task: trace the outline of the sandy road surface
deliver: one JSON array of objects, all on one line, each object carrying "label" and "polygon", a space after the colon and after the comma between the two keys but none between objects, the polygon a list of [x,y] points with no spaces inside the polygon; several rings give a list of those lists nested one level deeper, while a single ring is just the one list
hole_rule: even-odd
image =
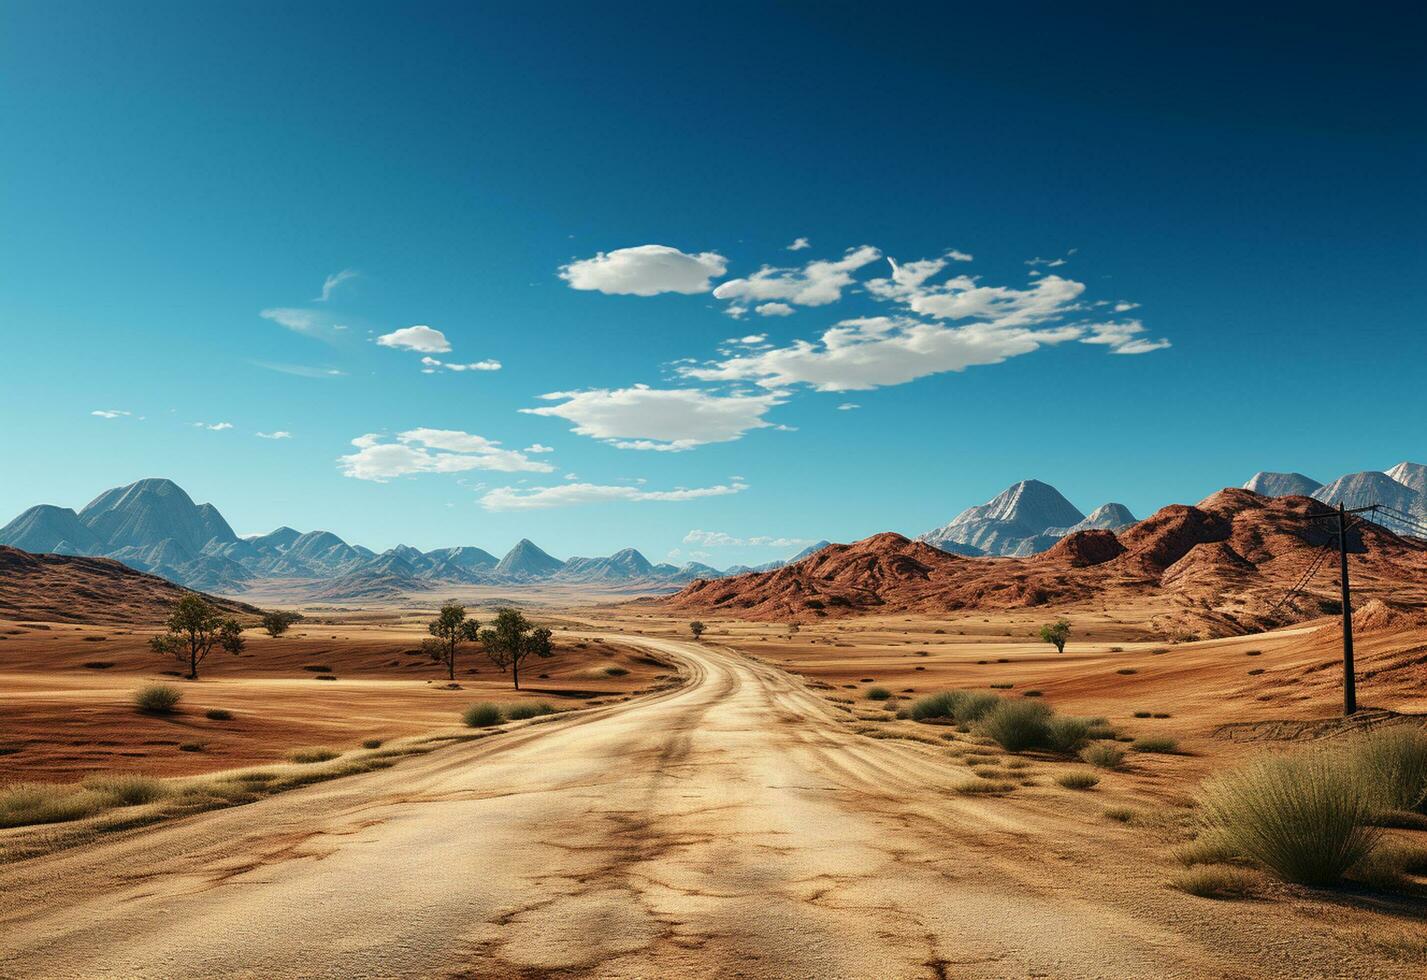
[{"label": "sandy road surface", "polygon": [[1163,868],[1148,868],[1135,831],[1016,799],[959,798],[947,788],[964,774],[924,747],[852,735],[829,706],[784,672],[712,647],[621,636],[681,661],[688,679],[682,688],[406,760],[393,769],[322,784],[0,869],[0,975],[8,977],[677,977],[1065,977],[1407,976],[1412,972],[1373,956],[1312,908],[1193,900],[1163,888]]}]

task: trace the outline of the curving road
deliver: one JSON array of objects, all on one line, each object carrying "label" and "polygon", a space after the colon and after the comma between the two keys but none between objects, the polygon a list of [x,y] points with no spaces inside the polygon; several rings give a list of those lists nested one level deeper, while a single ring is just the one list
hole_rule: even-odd
[{"label": "curving road", "polygon": [[841,714],[783,671],[714,647],[621,635],[620,643],[639,643],[681,663],[687,682],[680,688],[406,760],[394,768],[285,793],[249,806],[208,813],[0,869],[0,976],[13,977],[769,977],[1097,977],[1393,975],[1342,943],[1297,935],[1317,926],[1264,912],[1247,931],[1242,907],[1187,898],[1163,888],[1164,868],[1148,868],[1136,832],[1027,800],[959,798],[948,786],[966,775],[925,745],[865,738],[850,731]]}]

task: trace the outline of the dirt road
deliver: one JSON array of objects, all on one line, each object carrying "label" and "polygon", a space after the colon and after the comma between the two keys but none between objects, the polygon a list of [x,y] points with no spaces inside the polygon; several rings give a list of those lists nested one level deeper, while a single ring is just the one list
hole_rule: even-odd
[{"label": "dirt road", "polygon": [[248,806],[205,814],[0,869],[0,975],[7,977],[797,977],[1074,977],[1409,976],[1421,967],[1394,966],[1353,933],[1353,910],[1306,902],[1228,903],[1197,899],[1169,890],[1141,832],[1103,821],[1094,802],[1077,811],[1033,796],[985,800],[957,796],[949,787],[967,774],[929,747],[854,735],[833,708],[780,670],[710,646],[621,636],[681,662],[688,681],[680,688],[407,760],[392,769],[297,790]]}]

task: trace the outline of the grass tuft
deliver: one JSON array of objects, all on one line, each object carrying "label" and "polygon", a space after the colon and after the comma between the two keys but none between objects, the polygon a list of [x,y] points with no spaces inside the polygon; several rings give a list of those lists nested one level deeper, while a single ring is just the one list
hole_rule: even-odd
[{"label": "grass tuft", "polygon": [[231,720],[233,716],[231,712],[225,709],[210,709],[205,712],[205,717],[210,720],[219,721]]},{"label": "grass tuft", "polygon": [[1047,722],[1045,741],[1046,747],[1055,752],[1068,755],[1073,754],[1089,741],[1092,726],[1088,720],[1069,716],[1055,716]]},{"label": "grass tuft", "polygon": [[513,706],[507,711],[506,716],[509,720],[523,720],[554,713],[554,708],[544,701],[537,703],[524,703]]},{"label": "grass tuft", "polygon": [[151,713],[171,713],[176,707],[182,697],[182,693],[176,688],[169,685],[153,684],[141,688],[134,694],[134,704],[138,710]]},{"label": "grass tuft", "polygon": [[465,710],[462,716],[464,723],[470,727],[487,727],[499,724],[502,720],[501,710],[496,704],[486,703],[478,703],[472,705]]},{"label": "grass tuft", "polygon": [[980,722],[979,733],[993,740],[1008,751],[1020,751],[1046,744],[1051,713],[1049,708],[1042,702],[1033,700],[1016,701],[1001,701]]},{"label": "grass tuft", "polygon": [[881,701],[886,701],[892,697],[892,692],[884,687],[875,687],[868,689],[865,695],[868,700]]},{"label": "grass tuft", "polygon": [[1123,763],[1125,752],[1113,744],[1098,743],[1089,746],[1080,753],[1081,760],[1099,768],[1112,770],[1120,768]]},{"label": "grass tuft", "polygon": [[1225,845],[1270,869],[1285,881],[1319,886],[1336,884],[1347,870],[1366,858],[1380,839],[1381,831],[1370,824],[1374,804],[1356,774],[1344,768],[1338,753],[1320,750],[1280,756],[1262,756],[1205,783],[1200,794],[1204,821],[1219,835]]},{"label": "grass tuft", "polygon": [[1151,753],[1172,754],[1178,751],[1178,743],[1176,739],[1165,736],[1145,736],[1133,740],[1130,747],[1138,752]]},{"label": "grass tuft", "polygon": [[85,789],[108,796],[117,806],[130,806],[149,803],[167,796],[169,791],[165,784],[159,779],[135,774],[119,774],[94,776],[84,780],[82,784]]},{"label": "grass tuft", "polygon": [[314,748],[295,749],[288,752],[286,758],[291,762],[303,764],[308,764],[329,761],[340,757],[342,753],[336,750],[326,747],[312,747]]},{"label": "grass tuft", "polygon": [[383,740],[374,738],[365,739],[361,744],[364,749],[372,750],[380,748],[383,744]]},{"label": "grass tuft", "polygon": [[1427,732],[1414,728],[1394,727],[1365,735],[1355,740],[1346,751],[1348,756],[1347,765],[1359,775],[1375,807],[1383,811],[1411,811],[1421,809],[1427,800]]},{"label": "grass tuft", "polygon": [[1055,775],[1055,781],[1063,787],[1078,790],[1090,789],[1099,783],[1101,776],[1089,770],[1073,770]]}]

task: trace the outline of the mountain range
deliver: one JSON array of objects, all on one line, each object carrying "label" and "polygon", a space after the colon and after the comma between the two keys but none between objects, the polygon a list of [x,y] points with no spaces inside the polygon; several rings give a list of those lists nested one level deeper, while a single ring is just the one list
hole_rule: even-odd
[{"label": "mountain range", "polygon": [[[326,529],[304,532],[285,526],[262,535],[239,537],[213,504],[198,504],[172,480],[153,478],[105,491],[79,511],[47,504],[30,507],[0,530],[0,544],[32,553],[110,558],[193,589],[241,594],[257,579],[310,580],[309,598],[327,600],[380,598],[448,583],[517,585],[538,582],[626,585],[652,591],[675,589],[694,579],[720,577],[727,573],[697,561],[684,564],[653,563],[632,547],[604,557],[555,558],[525,538],[501,558],[474,545],[424,551],[402,544],[382,552],[349,543]],[[784,566],[783,560],[759,566],[760,571]],[[797,560],[828,543],[821,542],[792,559]],[[737,565],[733,573],[751,570]]]},{"label": "mountain range", "polygon": [[987,503],[966,509],[947,524],[919,535],[916,539],[944,551],[970,557],[989,555],[1022,557],[1046,551],[1067,535],[1081,530],[1100,529],[1115,531],[1135,523],[1136,519],[1127,507],[1118,503],[1105,503],[1088,515],[1082,513],[1057,490],[1048,484],[1033,479],[1017,482]]},{"label": "mountain range", "polygon": [[1404,526],[1414,522],[1427,522],[1427,465],[1403,461],[1385,471],[1365,471],[1343,475],[1325,485],[1300,473],[1259,472],[1244,484],[1244,488],[1271,497],[1302,495],[1332,505],[1342,504],[1349,508],[1379,504],[1399,513],[1396,517],[1390,512],[1374,515],[1372,519],[1387,526],[1402,530],[1412,530]]}]

